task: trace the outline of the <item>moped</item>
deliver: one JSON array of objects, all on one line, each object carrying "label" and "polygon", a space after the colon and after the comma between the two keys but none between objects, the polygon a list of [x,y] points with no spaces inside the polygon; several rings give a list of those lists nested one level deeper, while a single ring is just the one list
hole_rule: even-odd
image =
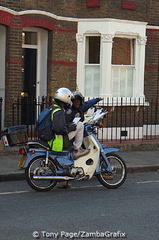
[{"label": "moped", "polygon": [[127,172],[126,165],[123,159],[116,154],[120,150],[117,148],[107,148],[103,145],[99,141],[96,134],[96,130],[99,126],[100,119],[101,119],[105,116],[107,112],[104,112],[103,109],[98,109],[88,121],[85,121],[84,132],[83,146],[91,151],[86,155],[79,158],[75,160],[73,158],[73,150],[67,150],[60,152],[51,151],[49,147],[46,142],[36,141],[31,141],[27,143],[28,148],[27,153],[26,160],[24,164],[26,178],[27,182],[31,188],[37,191],[48,191],[55,187],[58,182],[63,181],[69,181],[86,179],[90,179],[94,176],[96,176],[100,183],[105,187],[110,189],[114,189],[120,187],[124,182],[126,178]]}]

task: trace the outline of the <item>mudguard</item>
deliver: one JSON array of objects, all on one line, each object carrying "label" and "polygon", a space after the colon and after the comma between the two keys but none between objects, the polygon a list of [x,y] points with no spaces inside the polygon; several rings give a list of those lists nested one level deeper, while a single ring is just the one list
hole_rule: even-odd
[{"label": "mudguard", "polygon": [[105,155],[106,154],[114,152],[118,152],[120,150],[117,148],[108,148],[104,149],[104,151]]},{"label": "mudguard", "polygon": [[24,166],[25,169],[33,158],[46,155],[46,151],[39,151],[37,152],[33,153],[35,154],[28,153],[27,156]]},{"label": "mudguard", "polygon": [[[73,165],[74,161],[71,159],[67,157],[66,153],[61,152],[57,152],[56,155],[49,153],[49,157],[53,159],[55,160],[53,161],[56,161],[58,165],[64,167],[62,168],[67,168],[68,166]],[[28,152],[27,156],[24,166],[25,169],[27,167],[31,160],[37,157],[44,156],[46,156],[46,151],[44,150],[38,150],[38,152],[36,148],[36,152],[33,154],[29,152]]]}]

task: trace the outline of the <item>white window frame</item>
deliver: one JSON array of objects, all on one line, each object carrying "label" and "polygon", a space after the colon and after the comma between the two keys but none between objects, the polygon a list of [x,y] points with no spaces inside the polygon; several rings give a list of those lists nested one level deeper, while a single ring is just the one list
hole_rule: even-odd
[{"label": "white window frame", "polygon": [[[135,62],[135,57],[137,53],[136,50],[136,37],[131,36],[127,35],[122,36],[118,35],[119,36],[113,36],[115,37],[123,39],[123,38],[131,40],[134,40],[134,45],[133,47],[131,42],[131,65],[115,64],[112,63],[111,66],[111,91],[113,94],[113,98],[116,97],[121,98],[122,97],[134,98],[135,96],[135,91],[134,93],[135,85],[135,80],[136,82],[135,73],[136,69]],[[116,82],[116,86],[117,90],[115,92],[114,85],[115,78],[113,78],[115,72],[118,72],[118,78]],[[128,85],[131,80],[131,90],[129,91],[128,86]],[[128,91],[132,92],[128,94]],[[119,96],[119,92],[121,93]],[[122,87],[120,86],[123,85]],[[130,76],[131,74],[131,78]]]},{"label": "white window frame", "polygon": [[[76,38],[78,46],[77,59],[77,87],[84,95],[85,91],[85,44],[86,44],[85,40],[86,36],[95,35],[101,35],[101,50],[100,73],[100,97],[104,98],[105,103],[110,102],[114,104],[117,100],[119,105],[120,97],[117,99],[113,96],[112,89],[112,66],[111,62],[112,58],[112,53],[113,37],[120,37],[131,38],[136,39],[135,44],[135,64],[134,69],[133,90],[133,94],[130,101],[136,103],[145,101],[144,88],[144,76],[145,60],[146,30],[147,22],[141,22],[124,20],[112,19],[80,19],[78,22],[78,32]],[[125,100],[126,104],[128,104],[128,100]],[[88,97],[97,97],[91,95]]]},{"label": "white window frame", "polygon": [[[101,38],[102,37],[98,34],[89,34],[84,36],[85,38],[85,59],[84,70],[85,68],[84,81],[85,88],[84,91],[84,96],[88,96],[89,97],[91,96],[98,97],[100,92],[100,83],[101,85],[100,78],[100,73],[101,65],[100,67],[101,59],[99,59],[99,63],[88,63],[88,52],[87,54],[88,49],[89,45],[88,47],[87,37],[89,37],[96,36]],[[86,75],[89,74],[89,71],[91,75],[88,77],[90,78],[89,87],[88,85],[86,89]],[[101,41],[100,44],[100,50],[99,50],[101,53]],[[90,69],[88,68],[92,68],[92,72],[88,70]],[[94,85],[94,88],[92,88],[92,85]],[[100,53],[99,54],[101,57]],[[89,92],[89,96],[88,94]]]}]

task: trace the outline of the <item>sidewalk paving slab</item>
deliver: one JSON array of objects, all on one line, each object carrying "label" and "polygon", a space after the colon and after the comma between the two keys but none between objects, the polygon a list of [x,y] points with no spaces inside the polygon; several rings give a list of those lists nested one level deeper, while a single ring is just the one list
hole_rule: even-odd
[{"label": "sidewalk paving slab", "polygon": [[[159,171],[159,151],[119,151],[117,154],[123,158],[125,162],[127,167],[128,173],[135,173],[153,171]],[[18,154],[17,148],[15,148],[7,152],[2,155],[0,155],[0,181],[23,180],[25,179],[24,169],[18,169],[18,163],[22,155]]]}]

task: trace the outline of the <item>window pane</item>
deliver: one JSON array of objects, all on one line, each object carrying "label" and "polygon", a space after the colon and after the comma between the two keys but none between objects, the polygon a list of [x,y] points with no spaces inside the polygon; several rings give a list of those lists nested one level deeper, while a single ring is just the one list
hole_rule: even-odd
[{"label": "window pane", "polygon": [[128,66],[129,67],[123,66],[112,66],[112,92],[114,97],[132,97],[133,95],[133,75],[134,67]]},{"label": "window pane", "polygon": [[99,96],[100,92],[99,94],[100,86],[100,66],[94,66],[88,65],[86,66],[85,67],[85,96],[88,97],[95,97]]},{"label": "window pane", "polygon": [[37,45],[37,33],[35,32],[23,32],[22,35],[22,43],[25,44],[33,45]]},{"label": "window pane", "polygon": [[115,37],[113,40],[112,58],[112,64],[119,65],[134,65],[134,39],[120,38]]},{"label": "window pane", "polygon": [[100,62],[100,36],[87,36],[86,39],[86,52],[85,61],[86,63],[99,64]]}]

